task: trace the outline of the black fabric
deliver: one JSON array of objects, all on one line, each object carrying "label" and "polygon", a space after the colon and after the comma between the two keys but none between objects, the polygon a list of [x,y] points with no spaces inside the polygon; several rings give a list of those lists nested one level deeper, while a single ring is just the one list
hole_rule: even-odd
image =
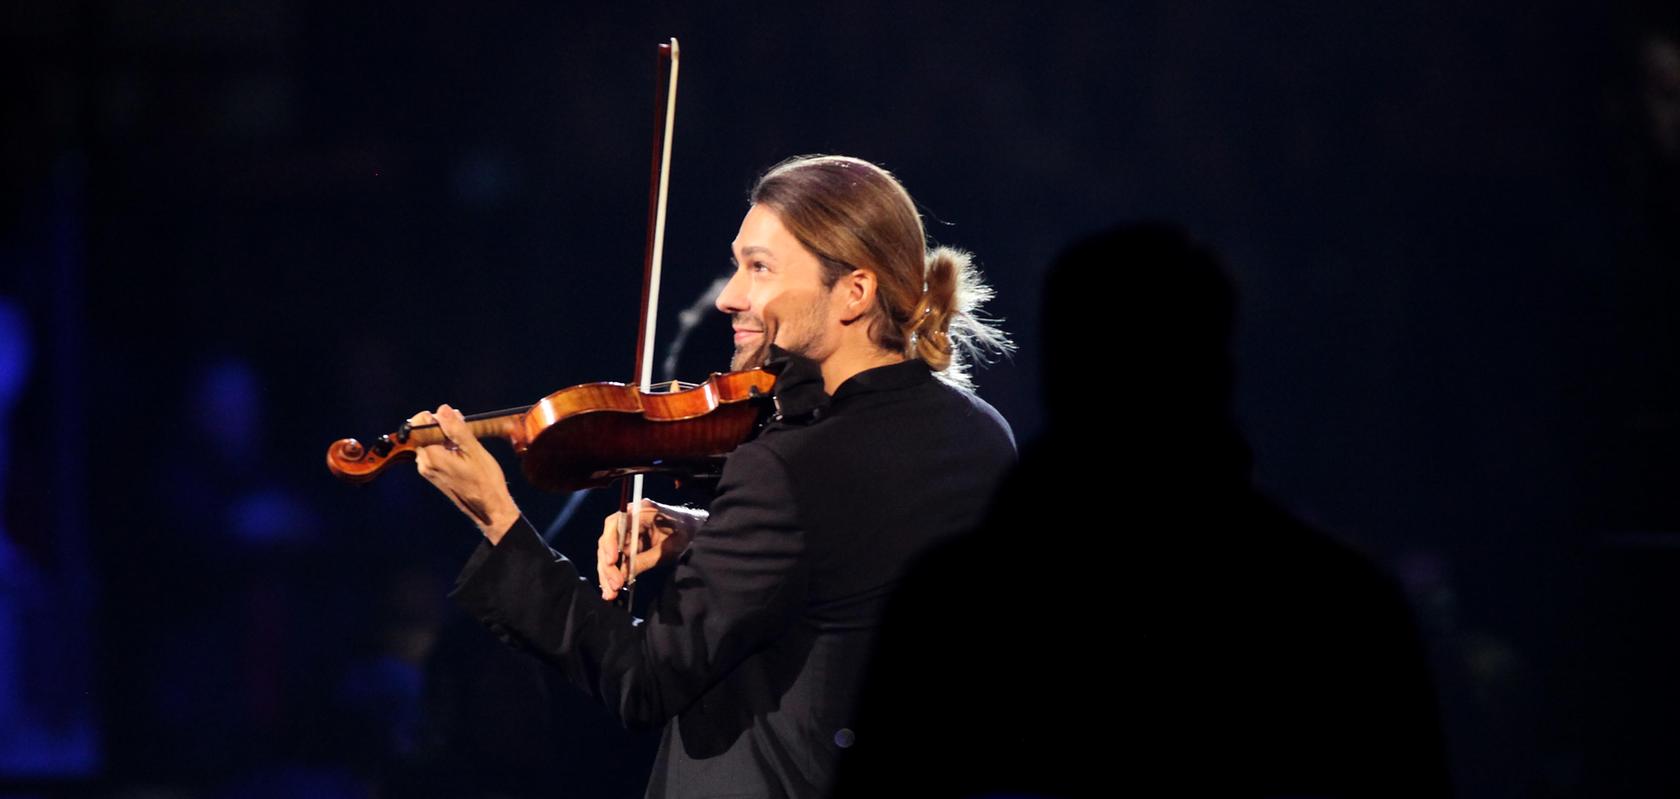
[{"label": "black fabric", "polygon": [[855,696],[886,599],[909,562],[925,549],[979,523],[996,484],[1014,460],[1014,442],[1006,421],[984,401],[935,379],[924,363],[913,360],[861,372],[826,399],[815,363],[792,357],[779,374],[775,392],[780,410],[757,439],[736,449],[725,465],[709,520],[682,555],[643,624],[606,602],[572,562],[548,549],[523,519],[496,546],[482,545],[467,562],[452,596],[505,640],[554,664],[576,685],[598,698],[627,726],[666,724],[649,788],[648,796],[815,796],[829,790],[840,749],[870,734],[853,726]]}]

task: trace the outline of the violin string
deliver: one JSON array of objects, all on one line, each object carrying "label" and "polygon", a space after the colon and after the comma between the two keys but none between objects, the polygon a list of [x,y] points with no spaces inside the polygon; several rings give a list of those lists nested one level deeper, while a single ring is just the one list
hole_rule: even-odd
[{"label": "violin string", "polygon": [[465,416],[464,420],[470,422],[483,420],[507,416],[522,415],[529,411],[533,406],[531,405],[486,412]]}]

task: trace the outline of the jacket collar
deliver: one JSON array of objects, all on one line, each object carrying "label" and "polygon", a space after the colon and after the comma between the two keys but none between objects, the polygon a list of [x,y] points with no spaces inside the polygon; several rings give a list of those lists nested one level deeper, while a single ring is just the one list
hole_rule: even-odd
[{"label": "jacket collar", "polygon": [[907,388],[931,379],[931,372],[924,361],[913,359],[865,370],[847,379],[831,398],[823,389],[824,382],[819,363],[789,352],[773,344],[766,367],[778,375],[771,392],[775,398],[778,416],[788,421],[815,420],[827,414],[830,405],[858,395]]}]

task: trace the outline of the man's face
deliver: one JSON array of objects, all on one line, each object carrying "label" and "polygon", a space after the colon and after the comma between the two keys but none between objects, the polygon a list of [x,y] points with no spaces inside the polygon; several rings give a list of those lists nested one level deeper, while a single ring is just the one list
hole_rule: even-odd
[{"label": "man's face", "polygon": [[736,270],[715,303],[718,309],[733,316],[735,352],[731,367],[736,370],[761,366],[768,355],[768,332],[773,331],[775,344],[789,351],[821,362],[833,349],[829,320],[833,314],[831,292],[822,286],[820,261],[785,228],[774,210],[756,204],[748,212],[731,247]]}]

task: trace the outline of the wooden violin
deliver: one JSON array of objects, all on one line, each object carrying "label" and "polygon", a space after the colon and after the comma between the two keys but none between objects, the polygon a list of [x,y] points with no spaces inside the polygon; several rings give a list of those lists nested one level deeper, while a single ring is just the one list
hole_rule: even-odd
[{"label": "wooden violin", "polygon": [[[556,391],[533,405],[467,416],[467,424],[477,438],[507,438],[522,461],[522,471],[530,483],[543,490],[572,491],[605,485],[622,476],[657,473],[681,477],[715,477],[724,456],[752,435],[764,415],[774,376],[764,368],[713,374],[701,384],[666,383],[649,390],[616,382],[587,383]],[[336,476],[354,483],[370,482],[393,463],[413,460],[417,447],[446,443],[437,424],[413,425],[405,422],[394,432],[381,436],[368,446],[351,437],[333,443],[326,454],[327,466]]]}]

